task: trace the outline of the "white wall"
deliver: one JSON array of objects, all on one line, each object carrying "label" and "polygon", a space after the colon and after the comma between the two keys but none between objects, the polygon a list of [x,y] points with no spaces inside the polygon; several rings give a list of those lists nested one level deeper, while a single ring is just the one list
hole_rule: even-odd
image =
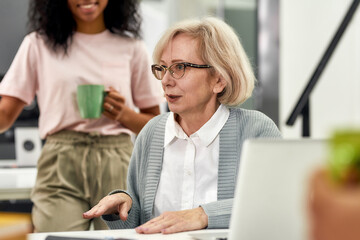
[{"label": "white wall", "polygon": [[149,1],[143,1],[140,5],[140,9],[143,19],[141,28],[145,44],[146,44],[149,54],[152,56],[153,51],[156,44],[159,39],[164,32],[168,27],[168,18],[164,6],[161,6],[159,2]]},{"label": "white wall", "polygon": [[[301,136],[301,118],[298,118],[294,126],[290,127],[285,124],[293,108],[331,40],[350,5],[353,0],[280,0],[280,77],[279,81],[280,103],[280,128],[285,138],[295,138]],[[310,100],[311,114],[311,137],[318,138],[328,137],[335,129],[352,126],[360,127],[360,9],[358,8],[350,24],[344,34],[315,88]]]}]

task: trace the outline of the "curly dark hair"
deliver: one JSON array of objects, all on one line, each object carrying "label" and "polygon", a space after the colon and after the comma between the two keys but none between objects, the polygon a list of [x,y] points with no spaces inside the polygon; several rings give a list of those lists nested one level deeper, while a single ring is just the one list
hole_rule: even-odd
[{"label": "curly dark hair", "polygon": [[[28,14],[29,18],[28,25],[29,32],[35,31],[39,34],[45,36],[47,44],[56,52],[60,47],[66,53],[69,46],[76,27],[76,23],[67,4],[67,0],[31,0]],[[104,11],[104,19],[106,28],[113,33],[128,37],[141,38],[140,32],[141,18],[138,11],[139,0],[109,0],[107,6]]]}]

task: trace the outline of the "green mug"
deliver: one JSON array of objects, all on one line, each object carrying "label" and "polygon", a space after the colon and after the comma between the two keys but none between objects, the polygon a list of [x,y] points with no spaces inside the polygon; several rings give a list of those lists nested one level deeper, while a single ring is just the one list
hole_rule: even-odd
[{"label": "green mug", "polygon": [[87,118],[91,119],[100,117],[103,111],[103,105],[105,93],[104,89],[104,85],[103,85],[84,84],[86,85],[78,85],[77,90],[77,101],[81,117],[87,119]]}]

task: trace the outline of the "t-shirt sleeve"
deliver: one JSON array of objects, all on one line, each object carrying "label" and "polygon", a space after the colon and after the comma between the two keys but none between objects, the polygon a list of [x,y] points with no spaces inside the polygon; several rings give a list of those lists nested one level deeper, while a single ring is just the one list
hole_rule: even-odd
[{"label": "t-shirt sleeve", "polygon": [[165,101],[163,95],[163,91],[161,87],[161,82],[154,77],[151,72],[151,63],[145,44],[141,41],[137,41],[135,45],[133,57],[131,61],[131,71],[132,73],[131,82],[133,101],[135,105],[139,108],[147,108],[155,106]]},{"label": "t-shirt sleeve", "polygon": [[5,75],[0,85],[0,95],[5,95],[15,97],[23,101],[27,104],[30,104],[34,98],[36,91],[37,87],[36,74],[36,70],[34,66],[36,65],[36,48],[30,36],[26,36],[21,44],[9,69]]}]

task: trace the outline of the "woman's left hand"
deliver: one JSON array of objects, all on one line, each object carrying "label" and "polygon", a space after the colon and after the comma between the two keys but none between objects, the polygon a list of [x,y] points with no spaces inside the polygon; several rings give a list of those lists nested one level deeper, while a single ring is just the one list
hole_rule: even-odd
[{"label": "woman's left hand", "polygon": [[103,114],[109,118],[114,120],[117,121],[121,122],[120,120],[124,112],[127,108],[125,104],[125,98],[117,91],[114,88],[110,87],[110,90],[107,95],[104,99],[104,110]]},{"label": "woman's left hand", "polygon": [[160,233],[167,234],[186,231],[197,230],[206,228],[208,224],[208,217],[202,207],[186,210],[169,212],[165,212],[159,216],[155,218],[136,228],[135,229],[137,233],[145,234]]}]

